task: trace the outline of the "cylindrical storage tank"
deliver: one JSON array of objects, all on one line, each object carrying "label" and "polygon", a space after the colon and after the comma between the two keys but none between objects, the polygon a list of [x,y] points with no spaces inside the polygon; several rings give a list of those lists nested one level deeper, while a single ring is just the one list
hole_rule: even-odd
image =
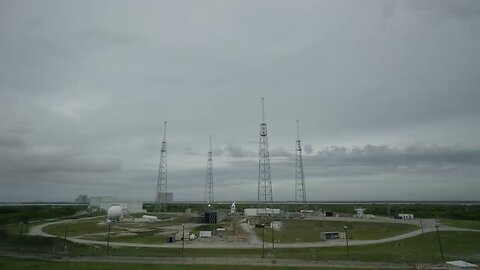
[{"label": "cylindrical storage tank", "polygon": [[120,206],[114,205],[109,208],[107,212],[107,221],[120,221],[122,218],[123,220],[123,210]]}]

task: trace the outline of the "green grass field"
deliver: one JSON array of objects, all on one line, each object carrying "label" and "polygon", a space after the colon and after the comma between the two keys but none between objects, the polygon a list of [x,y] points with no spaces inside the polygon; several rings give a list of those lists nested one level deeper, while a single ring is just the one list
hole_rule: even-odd
[{"label": "green grass field", "polygon": [[[361,246],[350,246],[350,259],[361,261],[406,262],[440,262],[440,255],[436,233],[430,233],[416,237],[390,243]],[[480,262],[480,249],[478,245],[480,241],[480,232],[441,232],[440,234],[446,260],[455,260],[462,259],[476,263]],[[25,252],[34,252],[54,254],[63,254],[63,239],[57,238],[51,238],[1,235],[0,249]],[[330,247],[323,248],[275,249],[275,257],[282,258],[318,260],[347,260],[346,247]],[[197,257],[261,257],[262,249],[190,249],[187,241],[186,248],[186,256]],[[181,256],[181,248],[149,248],[121,247],[110,250],[110,255],[115,256],[176,257]],[[88,246],[68,242],[66,251],[68,255],[77,256],[104,256],[106,252],[105,246]],[[271,256],[273,250],[266,248],[266,255]]]},{"label": "green grass field", "polygon": [[[350,246],[350,258],[347,257],[346,247],[284,249],[276,249],[274,255],[271,249],[265,249],[267,257],[313,260],[347,260],[397,262],[431,262],[436,263],[440,261],[440,255],[436,233],[429,233],[424,235],[396,242],[363,246]],[[18,252],[32,252],[78,256],[106,256],[106,248],[102,246],[94,246],[82,245],[68,242],[64,251],[64,242],[62,238],[65,232],[65,224],[60,224],[49,226],[44,231],[61,236],[58,238],[48,238],[19,235],[21,231],[26,232],[27,226],[18,223],[2,226],[0,232],[0,250],[6,250]],[[349,237],[355,239],[376,239],[395,235],[417,229],[414,225],[352,222],[318,221],[288,220],[286,225],[292,233],[283,235],[276,233],[275,238],[284,241],[296,241],[299,234],[299,241],[318,241],[320,231],[343,231],[343,225],[349,226]],[[461,259],[480,264],[480,232],[440,232],[444,253],[446,260],[456,260]],[[186,248],[186,256],[199,257],[246,257],[259,258],[262,253],[262,249],[191,249],[187,241]],[[113,256],[131,256],[176,257],[181,256],[181,250],[177,248],[149,248],[121,247],[110,249],[109,254]],[[106,233],[107,227],[101,224],[106,217],[102,216],[94,220],[77,222],[69,224],[68,236],[73,236],[97,232]],[[51,265],[33,261],[27,261],[27,266],[23,262],[0,260],[0,269],[65,269],[65,264]],[[154,232],[141,232],[136,236],[112,236],[112,241],[126,242],[165,243],[159,236],[154,236]],[[180,217],[174,220],[141,225],[124,223],[112,225],[112,232],[125,231],[121,227],[125,224],[129,227],[141,226],[161,230],[159,224],[165,226],[191,222],[188,218]],[[480,221],[460,220],[442,220],[443,224],[452,226],[476,229],[480,229]],[[112,264],[88,264],[88,269],[110,269]],[[198,266],[164,266],[167,267],[187,267],[185,268],[166,268],[162,265],[162,269],[203,269]],[[85,269],[84,265],[69,264],[68,269]],[[265,232],[267,241],[271,240],[270,230],[266,228]],[[140,269],[148,269],[159,266],[139,265]],[[28,223],[29,227],[48,221]],[[211,266],[204,269],[218,269]],[[105,236],[99,235],[100,241]],[[292,269],[290,268],[273,268],[277,269]],[[30,265],[28,263],[40,263]]]},{"label": "green grass field", "polygon": [[[275,242],[285,243],[300,242],[315,242],[320,241],[320,232],[330,232],[334,231],[343,232],[345,224],[348,227],[348,235],[350,239],[368,240],[385,238],[416,230],[419,228],[416,226],[407,224],[385,223],[363,222],[320,221],[306,220],[283,220],[283,229],[280,231],[274,231],[274,238]],[[272,242],[271,229],[269,228],[265,228],[265,241]],[[261,238],[262,236],[262,229],[256,228],[257,235]]]},{"label": "green grass field", "polygon": [[[110,239],[111,241],[124,242],[153,243],[165,243],[165,235],[155,235],[155,234],[163,231],[158,228],[159,223],[131,223],[112,223],[110,227],[111,232]],[[91,235],[87,235],[82,238],[91,240],[106,241],[107,239],[108,226],[104,223],[98,220],[86,221],[68,224],[68,236],[70,237],[79,236],[87,234],[93,234]],[[44,228],[44,232],[55,235],[63,236],[65,232],[65,224],[54,224]],[[133,229],[138,228],[150,230],[144,232],[140,231],[135,233],[137,235],[116,235],[119,233],[128,231],[127,227]]]},{"label": "green grass field", "polygon": [[480,220],[441,220],[441,223],[448,226],[458,227],[463,228],[480,230]]},{"label": "green grass field", "polygon": [[[68,224],[68,236],[78,236],[86,234],[95,233],[100,233],[107,232],[108,228],[103,219],[99,218],[98,219],[82,221],[76,221]],[[60,223],[58,224],[54,224],[44,227],[43,230],[45,233],[61,236],[65,234],[66,227],[66,223]],[[118,230],[115,226],[111,226],[111,232],[118,231]]]},{"label": "green grass field", "polygon": [[[156,222],[136,222],[126,221],[119,223],[111,223],[110,229],[111,231],[110,240],[118,242],[132,242],[154,244],[166,243],[166,235],[160,233],[165,231],[163,227],[196,221],[190,217],[180,216],[172,220],[168,220]],[[108,226],[104,221],[103,216],[95,219],[80,221],[73,221],[68,224],[68,229],[67,236],[74,237],[85,235],[85,236],[81,238],[92,240],[107,241],[107,236]],[[59,224],[54,224],[44,227],[43,231],[50,234],[62,237],[64,236],[66,229],[66,223],[61,223]],[[198,227],[193,228],[191,232],[198,234],[199,230],[211,230],[221,225],[199,225]],[[128,232],[132,229],[141,229],[137,231],[134,231],[135,235],[121,235],[122,232]],[[14,231],[21,228],[15,228],[10,229]]]},{"label": "green grass field", "polygon": [[[328,221],[294,220],[283,220],[284,227],[283,230],[274,232],[275,242],[285,243],[292,242],[311,242],[320,241],[320,232],[325,231],[343,231],[343,226],[348,225],[349,238],[366,240],[383,238],[396,235],[415,230],[419,227],[412,225],[404,224],[382,223],[352,222]],[[112,223],[111,227],[111,241],[124,242],[153,243],[165,243],[165,235],[157,235],[163,231],[161,227],[166,226],[177,225],[191,220],[182,216],[177,219],[163,222],[143,223],[126,222],[122,223]],[[89,234],[83,238],[93,240],[106,241],[106,235],[108,227],[101,216],[94,219],[82,221],[74,221],[68,224],[68,229],[67,236],[74,237]],[[46,226],[43,230],[47,233],[63,237],[66,229],[66,224],[62,223]],[[136,232],[138,235],[123,235],[117,236],[117,233],[123,232],[127,232],[129,228],[141,228],[151,230],[144,232]],[[21,231],[21,224],[16,224],[5,227],[12,232],[17,232]],[[271,230],[265,228],[265,242],[272,242]],[[200,229],[212,229],[210,225],[201,225],[191,231],[197,234]],[[257,233],[261,238],[261,229],[256,228]]]},{"label": "green grass field", "polygon": [[[360,246],[350,246],[350,260],[367,261],[404,262],[440,262],[441,258],[436,232],[427,234],[403,240],[388,243]],[[456,260],[460,259],[480,263],[480,248],[477,243],[480,243],[480,233],[474,232],[440,232],[441,240],[446,260]],[[341,260],[347,259],[347,254],[346,247],[332,247],[328,248],[294,249],[278,249],[275,255],[280,258],[284,258],[291,257],[304,259]]]},{"label": "green grass field", "polygon": [[40,222],[31,222],[27,224],[23,223],[19,223],[4,225],[0,227],[11,234],[24,234],[28,232],[29,228],[30,228],[33,226],[40,224]]},{"label": "green grass field", "polygon": [[[105,263],[77,263],[47,262],[31,260],[24,260],[2,257],[0,257],[0,269],[5,269],[28,270],[32,269],[43,270],[41,269],[50,270],[55,270],[57,269],[62,270],[66,269],[73,270],[81,270],[85,269],[94,270],[151,270],[157,269],[168,270],[247,270],[245,269],[254,270],[258,270],[265,269],[265,266],[245,266],[223,265],[163,265],[135,264]],[[342,270],[342,268],[313,268],[291,267],[270,267],[269,265],[268,269],[277,270],[293,270],[316,269],[323,269],[325,270],[329,269]]]},{"label": "green grass field", "polygon": [[[160,227],[167,226],[177,225],[194,221],[194,219],[187,217],[181,216],[172,220],[168,220],[150,223],[146,222],[139,223],[126,221],[119,223],[111,223],[111,232],[115,233],[124,231],[125,233],[129,229],[136,229],[140,228],[154,230],[151,232],[139,233],[140,237],[137,238],[146,241],[141,243],[157,243],[159,238],[155,236],[150,240],[148,236],[162,231]],[[73,221],[68,224],[68,236],[78,236],[88,234],[105,233],[108,231],[108,227],[105,221],[105,217],[102,216],[97,218],[88,220],[78,221]],[[44,227],[43,231],[49,234],[61,236],[65,235],[65,223],[58,224],[54,224]],[[129,240],[132,236],[123,236],[124,240],[127,242],[135,242]],[[92,239],[99,240],[99,236],[90,236],[86,239]]]},{"label": "green grass field", "polygon": [[0,206],[0,224],[11,224],[30,221],[34,220],[38,220],[54,218],[63,218],[71,216],[78,212],[86,209],[86,206],[76,206],[72,205],[68,206],[62,206],[34,205],[25,205],[21,206]]},{"label": "green grass field", "polygon": [[[137,235],[124,235],[120,236],[110,235],[110,241],[115,242],[139,243],[154,244],[162,244],[166,242],[166,238],[165,235],[155,235],[156,231],[137,233]],[[107,241],[107,237],[106,233],[101,235],[93,235],[82,237],[82,239],[94,240],[101,241]]]}]

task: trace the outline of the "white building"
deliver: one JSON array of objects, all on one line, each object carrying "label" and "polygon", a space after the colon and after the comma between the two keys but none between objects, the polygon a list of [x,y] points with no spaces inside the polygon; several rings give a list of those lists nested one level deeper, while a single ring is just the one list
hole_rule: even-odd
[{"label": "white building", "polygon": [[279,215],[281,214],[281,210],[279,209],[261,208],[245,208],[244,211],[244,216],[248,217],[265,216],[272,216]]},{"label": "white building", "polygon": [[374,219],[375,217],[375,215],[370,214],[366,214],[363,212],[367,209],[361,208],[357,208],[353,210],[357,211],[355,212],[357,213],[353,215],[354,218],[367,219]]},{"label": "white building", "polygon": [[359,218],[364,218],[365,216],[364,211],[367,209],[363,208],[357,208],[353,210],[357,211],[356,212],[356,214],[352,217]]}]

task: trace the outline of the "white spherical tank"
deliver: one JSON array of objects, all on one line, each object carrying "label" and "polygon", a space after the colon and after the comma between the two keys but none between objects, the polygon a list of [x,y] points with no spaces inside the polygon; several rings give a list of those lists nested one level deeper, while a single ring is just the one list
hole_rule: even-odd
[{"label": "white spherical tank", "polygon": [[123,210],[120,206],[114,205],[109,208],[107,212],[107,221],[120,221],[122,218],[123,220]]}]

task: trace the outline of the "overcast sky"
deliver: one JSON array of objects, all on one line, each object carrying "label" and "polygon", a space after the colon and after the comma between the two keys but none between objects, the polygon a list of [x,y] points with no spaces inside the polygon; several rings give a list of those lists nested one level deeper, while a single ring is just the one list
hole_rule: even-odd
[{"label": "overcast sky", "polygon": [[261,97],[265,97],[265,111],[268,127],[274,200],[294,200],[295,120],[299,119],[308,200],[478,200],[480,189],[480,0],[344,1],[60,1],[18,1],[0,0],[0,201],[72,201],[78,194],[113,196],[122,199],[154,200],[164,120],[168,122],[168,186],[175,200],[203,200],[209,136],[213,134],[214,194],[216,200],[257,200],[259,125],[261,121]]}]

